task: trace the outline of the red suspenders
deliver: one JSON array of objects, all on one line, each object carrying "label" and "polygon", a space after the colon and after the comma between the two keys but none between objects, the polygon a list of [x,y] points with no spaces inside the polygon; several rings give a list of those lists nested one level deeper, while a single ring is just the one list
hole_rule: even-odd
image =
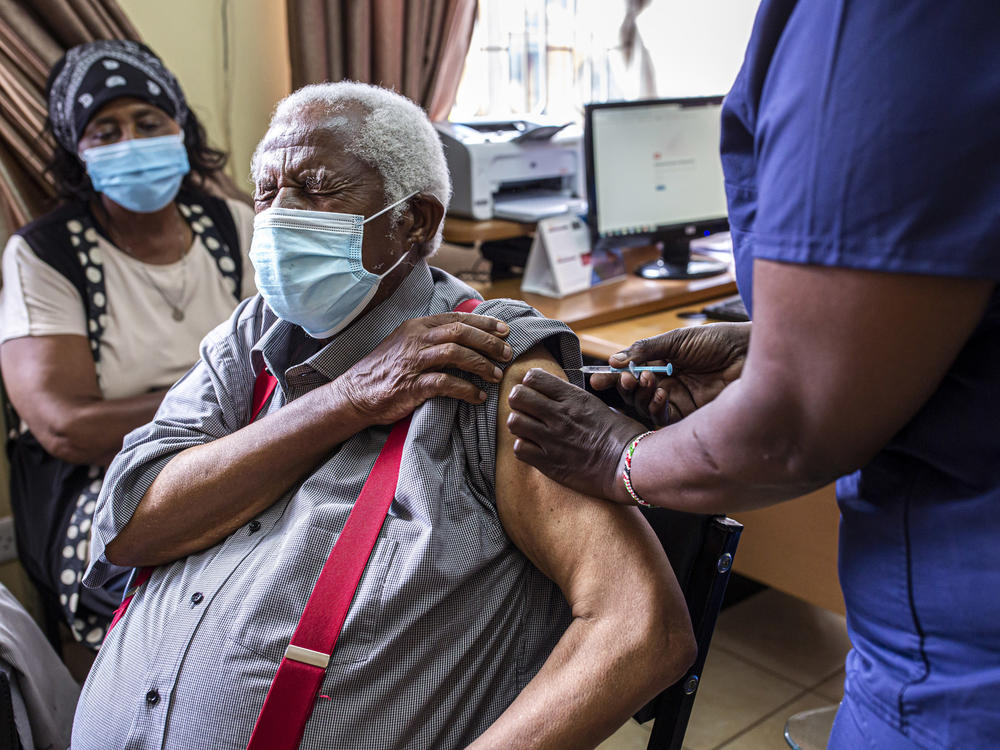
[{"label": "red suspenders", "polygon": [[395,493],[402,455],[410,419],[408,417],[395,424],[349,517],[317,581],[275,676],[255,725],[247,750],[293,750],[298,747],[306,724],[312,712],[325,671],[350,605]]},{"label": "red suspenders", "polygon": [[[395,493],[403,450],[410,421],[409,416],[394,425],[319,577],[277,671],[256,722],[247,750],[297,750],[307,722],[314,708],[316,697],[345,618]],[[466,300],[455,308],[458,312],[470,312],[480,305],[477,300]]]}]

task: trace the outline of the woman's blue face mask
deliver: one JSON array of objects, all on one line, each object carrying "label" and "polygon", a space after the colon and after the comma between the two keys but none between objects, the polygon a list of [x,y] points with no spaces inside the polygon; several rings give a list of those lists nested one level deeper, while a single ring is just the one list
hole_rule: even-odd
[{"label": "woman's blue face mask", "polygon": [[365,270],[362,261],[363,225],[414,196],[414,192],[366,219],[360,215],[281,208],[270,208],[256,215],[249,257],[255,269],[256,285],[264,300],[279,318],[300,326],[313,338],[322,339],[335,335],[345,328],[361,313],[376,294],[380,281],[395,269],[408,254],[404,252],[389,269],[378,275]]},{"label": "woman's blue face mask", "polygon": [[182,134],[132,139],[86,149],[81,155],[94,189],[128,210],[141,213],[152,213],[165,207],[175,198],[184,176],[191,170]]}]

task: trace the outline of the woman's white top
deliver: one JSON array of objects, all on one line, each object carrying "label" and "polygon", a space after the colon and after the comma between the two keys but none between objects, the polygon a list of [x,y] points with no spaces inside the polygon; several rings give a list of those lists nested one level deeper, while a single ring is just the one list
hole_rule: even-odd
[{"label": "woman's white top", "polygon": [[[99,382],[105,399],[129,397],[172,385],[198,360],[200,341],[209,331],[229,317],[237,303],[232,287],[197,233],[184,259],[168,265],[153,265],[136,260],[98,234],[98,247],[102,254],[107,300],[107,320],[101,341]],[[81,294],[67,278],[37,256],[23,238],[13,234],[3,252],[0,297],[0,342],[27,336],[76,335],[87,338],[87,319]],[[254,272],[248,257],[253,225],[253,210],[237,200],[226,200],[237,229],[243,266],[240,298],[255,295]],[[184,311],[183,321],[175,321],[169,299]]]}]

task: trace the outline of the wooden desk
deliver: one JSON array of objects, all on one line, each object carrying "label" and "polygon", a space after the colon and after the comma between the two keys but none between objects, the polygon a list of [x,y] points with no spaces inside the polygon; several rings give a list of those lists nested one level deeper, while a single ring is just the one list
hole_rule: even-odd
[{"label": "wooden desk", "polygon": [[[746,525],[734,561],[735,571],[828,610],[844,614],[844,604],[837,573],[837,556],[839,516],[833,484],[789,502],[759,510],[736,513],[732,517]],[[702,303],[640,316],[607,324],[576,329],[584,354],[607,361],[609,355],[622,350],[636,340],[680,327],[706,324],[711,321],[684,316],[701,311]]]},{"label": "wooden desk", "polygon": [[[519,279],[508,279],[476,287],[487,299],[501,297],[523,299],[548,317],[564,321],[576,331],[582,327],[599,325],[737,292],[735,282],[730,273],[688,281],[659,281],[643,279],[631,273],[637,266],[659,257],[655,247],[629,248],[625,253],[625,264],[628,276],[620,281],[606,283],[585,291],[559,299],[521,291]],[[446,241],[473,245],[478,249],[482,242],[516,238],[533,235],[535,225],[495,219],[482,221],[446,216],[443,233]]]},{"label": "wooden desk", "polygon": [[443,232],[444,241],[456,243],[478,245],[485,241],[505,240],[533,235],[535,228],[535,223],[520,223],[497,219],[479,221],[458,217],[446,216]]},{"label": "wooden desk", "polygon": [[593,326],[583,326],[574,330],[579,337],[584,355],[605,361],[613,354],[621,350],[636,340],[649,337],[681,327],[699,326],[711,321],[697,315],[708,301],[693,305],[688,305]]},{"label": "wooden desk", "polygon": [[655,248],[643,248],[626,255],[626,267],[629,272],[625,279],[606,283],[572,295],[558,299],[520,291],[520,279],[505,279],[479,288],[486,299],[501,297],[523,299],[547,317],[564,321],[577,333],[586,328],[623,320],[722,296],[737,292],[735,281],[730,273],[687,281],[662,281],[642,279],[630,272],[640,264],[659,256]]}]

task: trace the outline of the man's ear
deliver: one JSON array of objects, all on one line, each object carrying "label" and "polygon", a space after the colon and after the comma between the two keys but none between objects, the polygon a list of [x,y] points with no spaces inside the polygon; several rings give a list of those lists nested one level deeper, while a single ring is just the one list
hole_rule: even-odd
[{"label": "man's ear", "polygon": [[414,196],[410,202],[410,210],[413,218],[413,222],[409,230],[407,239],[409,244],[418,243],[422,245],[430,241],[435,235],[444,217],[445,210],[443,205],[437,197],[430,193],[422,192]]}]

